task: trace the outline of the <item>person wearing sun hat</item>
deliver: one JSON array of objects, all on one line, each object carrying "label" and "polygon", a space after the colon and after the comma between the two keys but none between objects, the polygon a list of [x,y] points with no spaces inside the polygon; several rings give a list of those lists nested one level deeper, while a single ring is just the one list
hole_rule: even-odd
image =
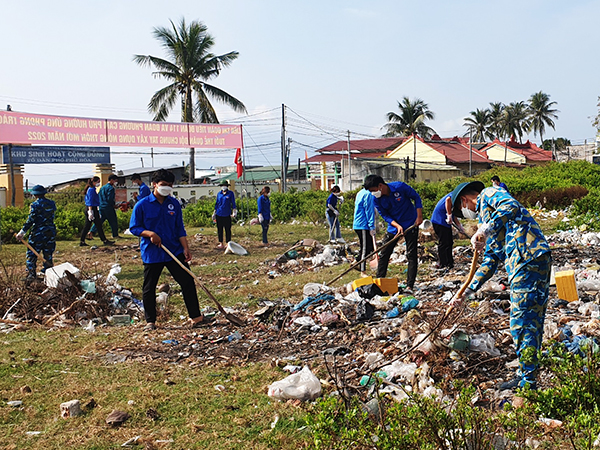
[{"label": "person wearing sun hat", "polygon": [[[56,245],[56,228],[54,223],[54,219],[56,208],[55,202],[46,198],[45,195],[48,191],[41,185],[36,185],[31,189],[30,193],[36,197],[35,201],[31,203],[29,216],[22,228],[15,236],[18,240],[22,240],[27,232],[30,231],[28,241],[32,248],[43,255],[44,259],[42,272],[53,266],[53,255]],[[37,255],[28,248],[26,255],[27,281],[31,281],[36,278],[37,262]]]},{"label": "person wearing sun hat", "polygon": [[[217,248],[221,249],[225,248],[225,244],[231,241],[231,234],[232,218],[237,217],[237,212],[234,192],[229,190],[229,184],[225,179],[218,185],[222,188],[218,193],[216,198],[215,209],[212,216],[213,221],[216,221],[219,241]],[[225,231],[225,242],[222,238]]]},{"label": "person wearing sun hat", "polygon": [[457,306],[479,289],[489,279],[494,275],[500,263],[504,263],[510,285],[510,329],[516,348],[519,364],[515,378],[500,385],[500,389],[528,388],[537,389],[538,355],[542,342],[545,314],[548,300],[551,268],[551,254],[549,245],[540,227],[527,210],[505,190],[494,187],[484,188],[483,182],[460,183],[452,194],[453,212],[457,217],[472,219],[478,218],[479,226],[471,240],[473,248],[484,252],[482,262],[467,290],[464,294],[451,300],[451,305]]}]

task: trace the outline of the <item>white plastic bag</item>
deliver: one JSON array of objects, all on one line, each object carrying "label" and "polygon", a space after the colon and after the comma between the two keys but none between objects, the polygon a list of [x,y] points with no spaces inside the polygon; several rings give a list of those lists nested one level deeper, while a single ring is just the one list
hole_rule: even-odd
[{"label": "white plastic bag", "polygon": [[232,241],[231,241],[227,243],[227,247],[224,253],[226,254],[228,253],[232,253],[239,256],[244,256],[248,254],[247,250],[239,244]]},{"label": "white plastic bag", "polygon": [[502,353],[495,347],[495,341],[493,337],[488,333],[484,333],[471,336],[471,339],[469,347],[471,351],[478,352],[486,352],[493,356],[498,356]]},{"label": "white plastic bag", "polygon": [[320,381],[310,370],[308,366],[304,366],[302,370],[283,379],[275,382],[268,387],[268,396],[280,400],[297,399],[303,401],[308,401],[313,400],[320,396],[322,391]]}]

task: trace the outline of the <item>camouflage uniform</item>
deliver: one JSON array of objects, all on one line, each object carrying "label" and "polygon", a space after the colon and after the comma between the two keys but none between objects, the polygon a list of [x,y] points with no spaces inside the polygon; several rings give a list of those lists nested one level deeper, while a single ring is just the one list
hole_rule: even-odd
[{"label": "camouflage uniform", "polygon": [[[23,226],[22,230],[26,232],[31,229],[28,240],[29,244],[39,253],[41,253],[45,260],[43,264],[42,272],[53,265],[53,255],[56,245],[56,228],[54,222],[54,217],[56,209],[55,202],[44,197],[42,197],[33,202],[30,207],[30,213],[27,220]],[[26,254],[27,258],[26,266],[28,273],[28,277],[36,277],[37,256],[32,251],[28,249]]]},{"label": "camouflage uniform", "polygon": [[510,328],[519,361],[519,369],[517,373],[520,387],[528,386],[535,389],[538,362],[537,353],[541,347],[545,314],[547,306],[551,265],[550,248],[539,226],[524,207],[503,189],[491,187],[483,190],[477,199],[480,226],[486,227],[488,236],[483,261],[469,288],[476,291],[494,274],[500,262],[504,262],[511,290]]}]

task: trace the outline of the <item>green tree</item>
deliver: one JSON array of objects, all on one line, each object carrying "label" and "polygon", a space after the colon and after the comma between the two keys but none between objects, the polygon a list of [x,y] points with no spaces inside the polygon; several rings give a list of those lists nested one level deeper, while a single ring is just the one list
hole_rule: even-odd
[{"label": "green tree", "polygon": [[412,100],[405,96],[402,100],[398,102],[398,107],[400,114],[393,112],[389,112],[386,117],[389,122],[382,127],[386,130],[385,137],[408,136],[415,134],[419,135],[424,138],[430,138],[435,134],[435,130],[425,124],[425,120],[434,120],[435,114],[430,110],[428,105],[423,100],[419,99]]},{"label": "green tree", "polygon": [[473,142],[485,142],[487,138],[493,138],[493,135],[490,131],[490,112],[486,109],[481,110],[477,108],[475,111],[471,111],[469,116],[464,119],[465,122],[463,126],[467,127],[469,131],[464,136],[469,136],[472,132],[472,138]]},{"label": "green tree", "polygon": [[503,128],[505,138],[509,138],[512,136],[517,137],[521,143],[523,135],[529,127],[528,116],[528,109],[526,104],[523,100],[518,102],[512,102],[504,108],[502,123],[502,130]]},{"label": "green tree", "polygon": [[488,131],[492,138],[493,139],[504,139],[503,122],[504,110],[505,106],[502,102],[490,102],[489,115],[489,124]]},{"label": "green tree", "polygon": [[[154,114],[154,120],[165,121],[179,99],[181,106],[181,121],[186,122],[220,123],[209,98],[229,106],[238,112],[247,113],[246,108],[242,102],[231,95],[208,82],[218,76],[222,68],[230,66],[239,54],[234,51],[221,55],[216,55],[210,52],[215,42],[204,23],[195,20],[188,24],[183,17],[177,26],[170,20],[171,27],[155,27],[152,34],[161,44],[167,55],[167,60],[149,55],[134,55],[133,60],[140,65],[155,68],[154,77],[167,79],[171,83],[154,93],[148,105],[148,110]],[[195,152],[193,147],[190,151],[190,181],[194,179],[195,167]]]},{"label": "green tree", "polygon": [[547,151],[552,151],[552,144],[554,140],[554,150],[562,152],[566,151],[566,147],[571,145],[571,140],[561,137],[554,139],[547,139],[543,141],[542,148]]},{"label": "green tree", "polygon": [[545,127],[548,126],[555,130],[555,124],[553,120],[558,118],[557,114],[558,110],[551,108],[558,103],[552,101],[551,103],[549,95],[541,91],[532,94],[529,100],[528,111],[528,121],[529,119],[528,131],[533,131],[534,135],[539,134],[541,142],[544,142],[543,136],[545,131]]}]

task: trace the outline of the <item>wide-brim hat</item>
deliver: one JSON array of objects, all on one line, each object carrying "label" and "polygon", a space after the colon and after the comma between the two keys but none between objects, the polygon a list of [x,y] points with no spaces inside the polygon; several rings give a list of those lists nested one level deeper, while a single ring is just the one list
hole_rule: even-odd
[{"label": "wide-brim hat", "polygon": [[459,198],[463,192],[475,191],[480,192],[485,188],[485,184],[480,181],[474,181],[468,182],[460,183],[455,189],[452,193],[452,207],[453,215],[462,218],[461,205]]},{"label": "wide-brim hat", "polygon": [[30,191],[32,195],[43,195],[47,193],[47,191],[45,187],[41,185],[36,185],[32,187],[31,191]]},{"label": "wide-brim hat", "polygon": [[228,181],[224,180],[220,182],[219,186],[229,186],[229,185]]}]

